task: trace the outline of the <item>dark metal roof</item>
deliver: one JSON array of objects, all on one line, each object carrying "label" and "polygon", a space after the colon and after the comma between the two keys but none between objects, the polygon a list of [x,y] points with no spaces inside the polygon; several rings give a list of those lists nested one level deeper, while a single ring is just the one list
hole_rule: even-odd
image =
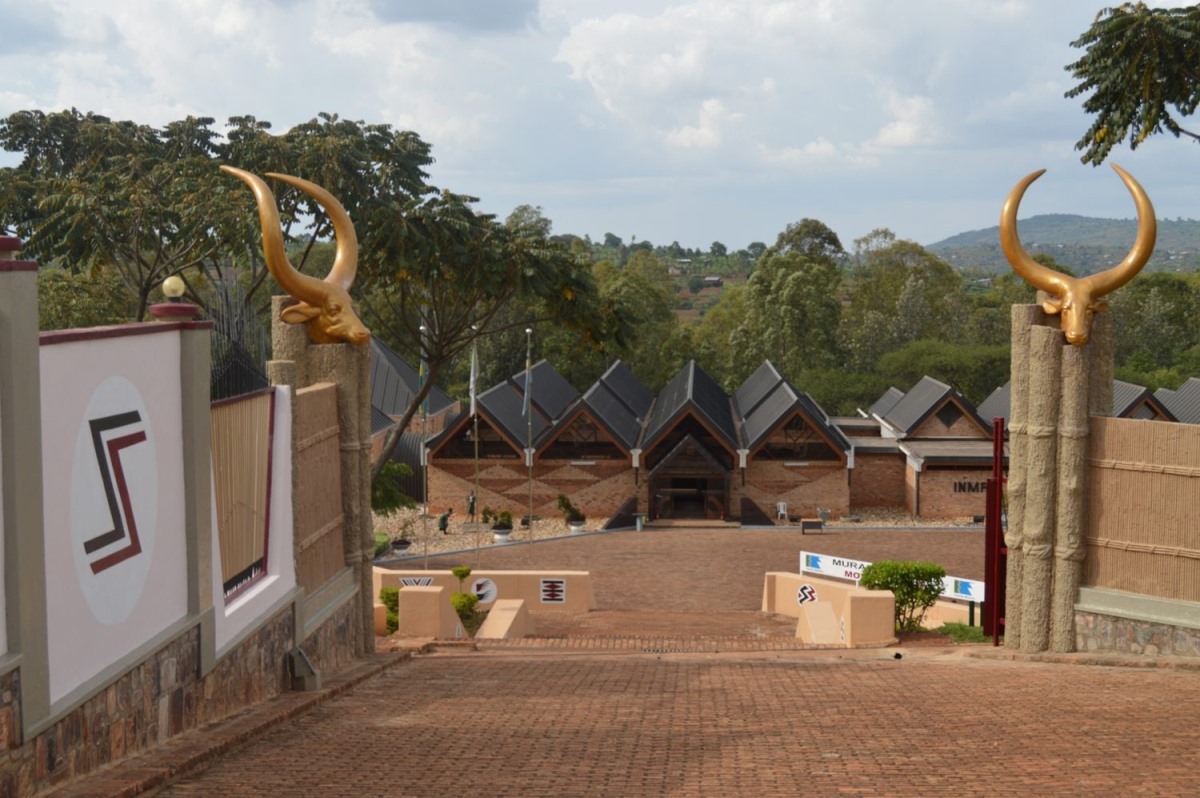
[{"label": "dark metal roof", "polygon": [[[477,401],[481,413],[520,450],[524,450],[528,443],[531,421],[522,414],[523,404],[523,396],[509,383],[502,383],[477,396]],[[536,404],[531,410],[533,441],[537,440],[549,426],[546,420],[538,411]],[[534,372],[535,383],[533,393],[537,394],[536,380],[538,372]]]},{"label": "dark metal roof", "polygon": [[903,435],[909,435],[932,414],[945,404],[947,399],[953,399],[967,415],[974,418],[981,430],[987,432],[991,427],[980,418],[974,407],[957,391],[948,385],[929,376],[924,376],[882,417],[885,422]]},{"label": "dark metal roof", "polygon": [[874,416],[883,417],[894,407],[896,403],[903,399],[905,394],[901,391],[893,386],[888,389],[869,409],[869,413]]},{"label": "dark metal roof", "polygon": [[[1144,413],[1146,418],[1155,417],[1155,412],[1145,413],[1145,407],[1138,404],[1143,401],[1160,416],[1168,420],[1174,420],[1179,417],[1169,402],[1163,400],[1161,390],[1153,395],[1144,386],[1113,379],[1113,416],[1119,418],[1142,417],[1139,413]],[[998,388],[979,406],[978,413],[987,423],[997,416],[1002,417],[1006,423],[1011,419],[1011,381]],[[1195,400],[1195,407],[1200,410],[1200,380],[1195,380],[1195,387],[1191,389]]]},{"label": "dark metal roof", "polygon": [[1007,382],[1002,386],[996,389],[978,406],[977,412],[985,421],[990,423],[995,417],[1002,417],[1007,424],[1011,411],[1011,382]]},{"label": "dark metal roof", "polygon": [[653,394],[633,373],[623,362],[618,360],[601,376],[599,381],[603,383],[613,395],[627,407],[636,418],[641,419],[645,418],[654,400]]},{"label": "dark metal roof", "polygon": [[[532,392],[531,401],[547,419],[557,419],[580,395],[578,391],[558,373],[548,361],[543,359],[532,365]],[[526,378],[526,373],[524,369],[511,377],[511,382],[522,402]]]},{"label": "dark metal roof", "polygon": [[375,406],[370,407],[370,429],[371,435],[375,435],[396,425],[398,422]]},{"label": "dark metal roof", "polygon": [[[784,380],[768,361],[744,383],[735,395],[735,406],[742,419],[743,442],[746,449],[753,449],[774,430],[791,419],[799,411],[815,429],[823,434],[833,448],[845,453],[850,449],[850,442],[843,433],[833,425],[825,412],[809,394],[797,391],[788,381]],[[751,407],[747,411],[741,400],[746,401]]]},{"label": "dark metal roof", "polygon": [[[370,345],[370,379],[371,405],[390,417],[399,417],[404,414],[412,397],[419,391],[419,376],[417,371],[395,352],[373,336]],[[456,401],[435,385],[431,390],[427,399],[431,413],[435,414],[452,407]]]},{"label": "dark metal roof", "polygon": [[953,392],[950,386],[926,375],[884,414],[881,418],[889,425],[902,433],[911,432],[942,400]]},{"label": "dark metal roof", "polygon": [[985,465],[991,463],[993,455],[993,443],[985,438],[977,440],[935,440],[899,441],[900,451],[924,464],[950,463],[954,464]]},{"label": "dark metal roof", "polygon": [[1191,377],[1178,390],[1161,389],[1154,394],[1179,422],[1193,424],[1200,423],[1200,378]]},{"label": "dark metal roof", "polygon": [[596,420],[602,424],[629,450],[635,447],[641,431],[641,421],[613,390],[609,384],[599,380],[584,394],[583,402]]},{"label": "dark metal roof", "polygon": [[680,371],[660,392],[650,412],[642,448],[649,448],[689,408],[705,421],[717,435],[725,440],[732,451],[737,449],[737,433],[728,396],[693,360],[684,366]]},{"label": "dark metal roof", "polygon": [[734,394],[734,399],[739,413],[745,418],[749,417],[764,399],[770,395],[784,379],[769,361],[764,361],[762,365],[749,377],[743,383]]},{"label": "dark metal roof", "polygon": [[1146,387],[1114,379],[1113,384],[1113,416],[1123,418],[1138,418],[1148,420],[1160,418],[1171,421],[1176,420],[1176,416],[1159,398],[1149,391]]}]

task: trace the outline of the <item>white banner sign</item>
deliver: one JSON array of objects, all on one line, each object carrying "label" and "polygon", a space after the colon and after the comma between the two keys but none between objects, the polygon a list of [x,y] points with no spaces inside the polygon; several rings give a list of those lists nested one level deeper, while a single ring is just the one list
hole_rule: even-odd
[{"label": "white banner sign", "polygon": [[[810,573],[853,581],[857,584],[861,578],[862,571],[872,563],[852,559],[802,551],[800,555],[800,573]],[[980,602],[984,601],[984,591],[985,587],[984,582],[948,576],[943,579],[943,598]]]}]

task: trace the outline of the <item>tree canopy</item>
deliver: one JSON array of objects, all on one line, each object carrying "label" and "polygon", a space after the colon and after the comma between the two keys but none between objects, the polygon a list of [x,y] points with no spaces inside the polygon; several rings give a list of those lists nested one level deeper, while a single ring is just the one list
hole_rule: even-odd
[{"label": "tree canopy", "polygon": [[1141,1],[1100,10],[1090,28],[1071,44],[1086,51],[1082,57],[1065,68],[1081,82],[1066,93],[1069,98],[1085,95],[1083,109],[1097,117],[1075,147],[1083,152],[1082,162],[1101,165],[1113,147],[1128,138],[1132,149],[1164,129],[1177,137],[1182,135],[1200,141],[1200,134],[1183,128],[1180,119],[1191,115],[1200,103],[1200,5],[1180,8],[1149,8]]}]

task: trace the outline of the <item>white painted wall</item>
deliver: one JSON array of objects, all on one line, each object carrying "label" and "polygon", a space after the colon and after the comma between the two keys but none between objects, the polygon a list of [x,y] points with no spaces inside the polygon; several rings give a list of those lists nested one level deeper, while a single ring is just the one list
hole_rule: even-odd
[{"label": "white painted wall", "polygon": [[[56,702],[187,615],[187,568],[182,440],[179,331],[167,331],[55,344],[41,347],[42,430],[50,699]],[[106,432],[105,441],[117,440],[120,468],[125,472],[128,500],[141,542],[141,552],[94,573],[94,564],[125,548],[127,541],[117,541],[88,555],[82,543],[113,527],[88,420],[136,411],[142,420]],[[117,498],[123,514],[127,503]],[[130,443],[141,433],[146,439]]]}]

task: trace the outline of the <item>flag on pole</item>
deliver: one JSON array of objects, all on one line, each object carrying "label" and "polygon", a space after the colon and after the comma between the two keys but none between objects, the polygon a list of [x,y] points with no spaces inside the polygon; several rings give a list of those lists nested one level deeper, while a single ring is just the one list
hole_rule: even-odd
[{"label": "flag on pole", "polygon": [[522,413],[523,418],[530,415],[530,407],[532,384],[531,357],[531,347],[527,347],[526,369]]},{"label": "flag on pole", "polygon": [[473,342],[471,357],[469,380],[470,408],[470,416],[475,417],[477,410],[477,372],[478,368],[477,363],[477,342]]}]

